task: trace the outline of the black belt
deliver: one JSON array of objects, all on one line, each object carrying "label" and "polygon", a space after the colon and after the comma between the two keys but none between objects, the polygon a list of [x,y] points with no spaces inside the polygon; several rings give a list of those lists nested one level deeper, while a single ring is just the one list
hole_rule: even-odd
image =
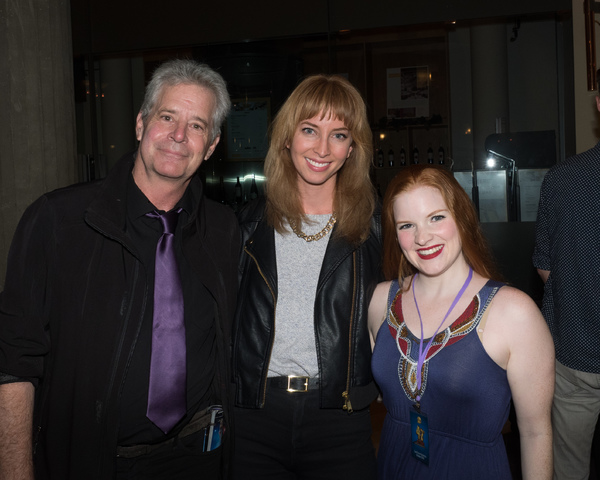
[{"label": "black belt", "polygon": [[117,457],[124,458],[132,458],[151,453],[153,451],[165,446],[173,444],[177,438],[184,438],[201,430],[210,425],[211,413],[208,407],[196,413],[188,423],[176,436],[156,444],[125,446],[117,446]]},{"label": "black belt", "polygon": [[289,375],[291,376],[273,377],[268,377],[267,382],[268,387],[283,389],[291,393],[302,392],[306,392],[309,390],[317,389],[319,386],[319,382],[318,378],[313,378],[305,376],[297,376]]}]

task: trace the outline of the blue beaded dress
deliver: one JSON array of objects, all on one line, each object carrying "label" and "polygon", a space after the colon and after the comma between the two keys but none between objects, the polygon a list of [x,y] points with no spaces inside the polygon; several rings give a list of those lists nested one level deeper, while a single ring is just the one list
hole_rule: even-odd
[{"label": "blue beaded dress", "polygon": [[[402,297],[397,280],[392,283],[388,299],[388,314],[378,333],[372,359],[373,374],[381,390],[387,411],[381,436],[378,457],[378,478],[384,480],[468,479],[481,480],[509,480],[511,475],[501,431],[509,415],[511,395],[506,372],[491,359],[482,346],[477,330],[483,314],[497,291],[504,284],[490,280],[478,293],[463,313],[445,330],[436,335],[423,366],[421,391],[417,392],[416,371],[420,339],[410,332],[404,322],[402,312]],[[410,412],[414,407],[419,392],[421,397],[421,411],[428,417],[429,437],[429,466],[412,456],[411,446]]]}]

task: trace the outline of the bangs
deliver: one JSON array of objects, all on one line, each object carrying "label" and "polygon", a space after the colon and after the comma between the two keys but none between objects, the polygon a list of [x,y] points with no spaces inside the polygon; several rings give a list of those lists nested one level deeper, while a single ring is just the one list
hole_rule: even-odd
[{"label": "bangs", "polygon": [[296,120],[296,124],[319,115],[321,120],[331,118],[341,120],[350,131],[356,130],[357,124],[357,119],[361,118],[360,114],[356,114],[365,108],[361,98],[357,99],[353,97],[344,84],[335,80],[322,78],[321,81],[306,85],[305,92],[298,92],[298,99],[302,98],[302,102],[297,102],[297,108],[295,114]]}]

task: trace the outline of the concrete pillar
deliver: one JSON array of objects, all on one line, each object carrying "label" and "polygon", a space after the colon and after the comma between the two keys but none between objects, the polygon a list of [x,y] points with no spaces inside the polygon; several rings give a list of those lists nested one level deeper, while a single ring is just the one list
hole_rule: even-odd
[{"label": "concrete pillar", "polygon": [[43,193],[74,182],[76,177],[76,159],[73,72],[71,37],[70,0],[44,0],[26,1],[0,0],[0,291],[3,287],[7,253],[16,226],[25,208]]},{"label": "concrete pillar", "polygon": [[[505,24],[487,24],[471,27],[471,54],[473,121],[473,137],[474,159],[476,165],[480,165],[485,157],[484,143],[488,135],[495,133],[504,133],[509,131],[509,105],[507,45],[507,32]],[[500,123],[502,127],[498,132]]]}]

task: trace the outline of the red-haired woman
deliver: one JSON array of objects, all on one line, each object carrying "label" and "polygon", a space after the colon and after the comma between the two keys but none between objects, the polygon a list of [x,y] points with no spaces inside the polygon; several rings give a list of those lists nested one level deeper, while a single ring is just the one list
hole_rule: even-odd
[{"label": "red-haired woman", "polygon": [[535,303],[524,293],[498,281],[475,211],[467,194],[446,169],[418,164],[405,169],[387,187],[383,206],[384,248],[384,270],[392,281],[380,284],[374,293],[369,311],[369,327],[374,348],[372,366],[388,412],[384,425],[378,456],[378,474],[380,479],[511,479],[511,474],[501,432],[509,413],[511,396],[514,403],[520,436],[523,479],[550,479],[552,475],[552,440],[550,415],[554,381],[554,348],[548,329]]}]

